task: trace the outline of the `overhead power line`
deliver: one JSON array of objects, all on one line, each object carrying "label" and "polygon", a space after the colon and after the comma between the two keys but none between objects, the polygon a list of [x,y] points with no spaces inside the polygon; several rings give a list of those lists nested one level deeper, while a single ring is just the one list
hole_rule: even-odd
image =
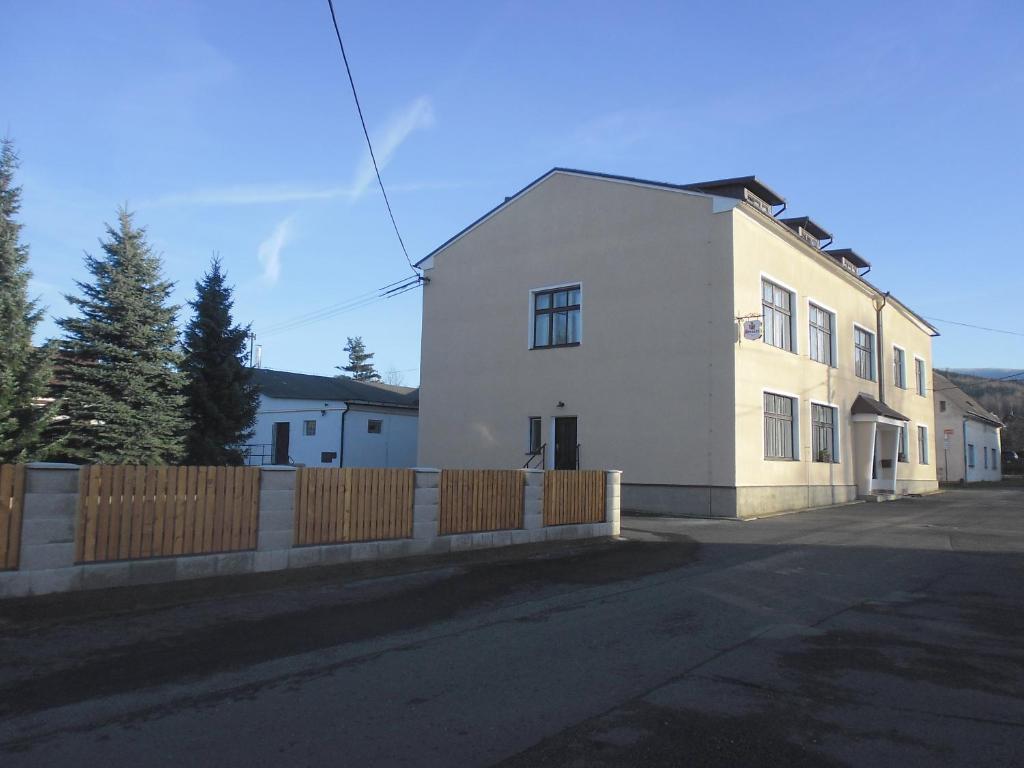
[{"label": "overhead power line", "polygon": [[396,297],[423,285],[422,281],[418,275],[411,278],[404,278],[367,293],[361,294],[339,302],[259,328],[260,339],[296,330],[303,327],[335,318],[341,315],[367,307],[381,301]]},{"label": "overhead power line", "polygon": [[971,324],[934,317],[921,316],[930,321],[945,323],[984,331],[1024,337],[1024,332],[1014,331],[994,328]]},{"label": "overhead power line", "polygon": [[388,213],[407,263],[414,274],[418,274],[410,258],[400,231],[381,177],[380,171],[369,134],[344,46],[332,0],[328,0],[329,9],[337,39],[352,92],[360,121],[376,176]]}]

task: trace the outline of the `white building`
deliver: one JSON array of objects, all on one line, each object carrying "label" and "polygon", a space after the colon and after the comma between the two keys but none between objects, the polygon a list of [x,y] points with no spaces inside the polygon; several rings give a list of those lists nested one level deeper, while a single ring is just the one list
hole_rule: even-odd
[{"label": "white building", "polygon": [[248,464],[288,464],[313,467],[414,467],[416,457],[419,390],[411,388],[356,381],[346,377],[326,377],[256,368],[253,379],[260,391],[260,405],[253,435],[248,446]]},{"label": "white building", "polygon": [[944,482],[961,482],[998,481],[1002,480],[1001,467],[1001,429],[1004,425],[997,416],[979,405],[974,399],[948,379],[937,372],[933,372],[933,383],[938,449],[938,477]]}]

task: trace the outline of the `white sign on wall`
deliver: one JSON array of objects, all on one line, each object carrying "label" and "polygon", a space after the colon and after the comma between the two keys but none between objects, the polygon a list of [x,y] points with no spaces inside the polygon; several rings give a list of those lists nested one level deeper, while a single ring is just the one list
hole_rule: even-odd
[{"label": "white sign on wall", "polygon": [[762,320],[758,319],[748,319],[743,322],[743,335],[746,340],[756,340],[761,338],[762,332]]}]

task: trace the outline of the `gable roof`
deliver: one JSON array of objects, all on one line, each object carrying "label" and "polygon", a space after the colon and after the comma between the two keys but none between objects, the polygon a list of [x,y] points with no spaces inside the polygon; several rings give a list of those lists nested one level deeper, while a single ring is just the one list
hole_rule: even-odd
[{"label": "gable roof", "polygon": [[941,398],[950,402],[968,417],[999,427],[1005,426],[997,415],[988,411],[979,404],[968,394],[943,375],[933,370],[933,392],[937,398],[941,391]]},{"label": "gable roof", "polygon": [[341,401],[354,404],[369,404],[418,409],[419,389],[359,381],[346,377],[321,376],[266,369],[253,369],[253,381],[259,389],[260,393],[269,397],[321,401]]},{"label": "gable roof", "polygon": [[525,186],[488,211],[416,262],[413,266],[418,267],[504,207],[556,173],[560,173],[621,182],[675,191],[693,195],[703,195],[710,194],[701,192],[692,185],[683,185],[612,174],[562,167],[555,167],[535,179]]}]

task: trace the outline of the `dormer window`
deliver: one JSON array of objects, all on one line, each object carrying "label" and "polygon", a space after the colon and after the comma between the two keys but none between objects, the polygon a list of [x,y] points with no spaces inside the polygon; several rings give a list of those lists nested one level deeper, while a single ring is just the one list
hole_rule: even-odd
[{"label": "dormer window", "polygon": [[782,219],[779,221],[787,226],[799,237],[804,241],[816,249],[820,249],[823,240],[828,240],[827,246],[832,240],[832,235],[808,217],[798,217],[794,218]]}]

